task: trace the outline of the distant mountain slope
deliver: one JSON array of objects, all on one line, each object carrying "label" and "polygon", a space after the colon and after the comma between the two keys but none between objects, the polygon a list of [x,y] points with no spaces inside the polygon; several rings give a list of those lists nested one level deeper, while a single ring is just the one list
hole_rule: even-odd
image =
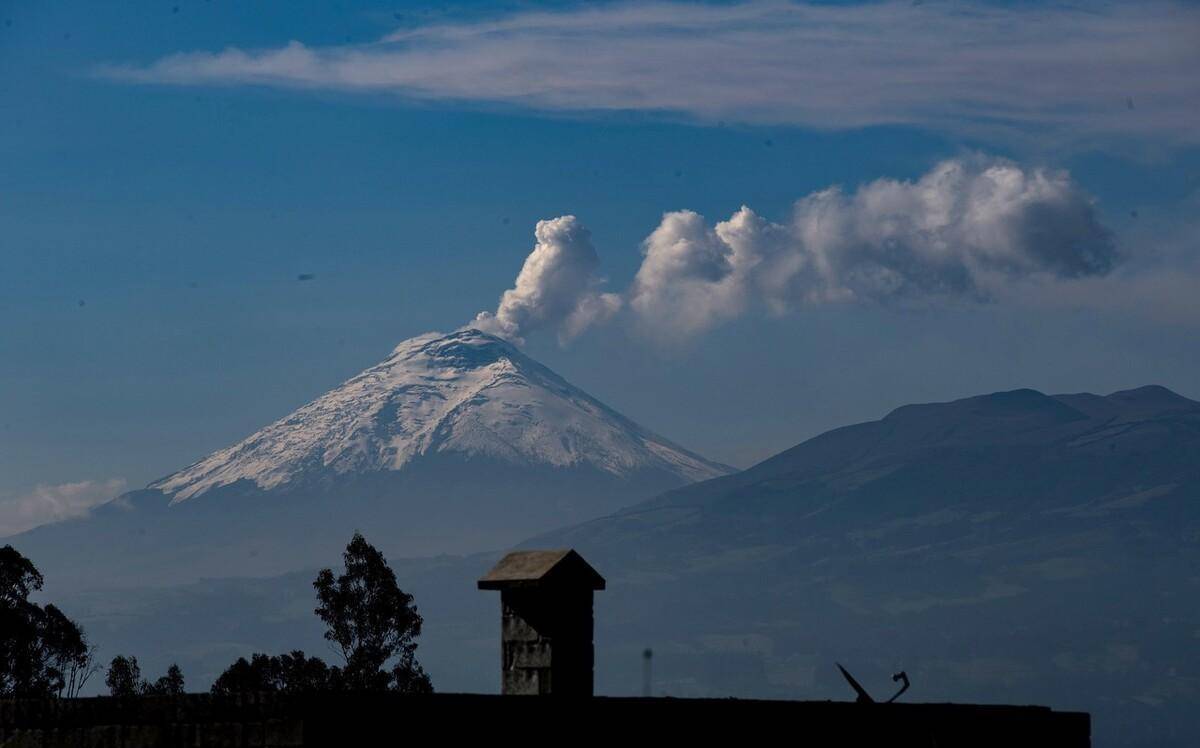
[{"label": "distant mountain slope", "polygon": [[[928,595],[947,574],[974,565],[982,575],[989,564],[1036,564],[1086,553],[1112,559],[1133,555],[1143,558],[1195,552],[1200,538],[1200,405],[1160,387],[1146,387],[1101,397],[1088,394],[1049,396],[1030,390],[998,393],[946,403],[900,407],[881,420],[833,430],[785,451],[745,471],[668,492],[605,517],[530,540],[531,545],[572,546],[588,551],[602,563],[634,573],[679,574],[731,565],[772,579],[780,568],[805,569],[801,578],[826,577],[834,566],[882,565],[857,579],[840,579],[842,594],[852,587],[871,587],[880,597],[863,596],[873,608],[908,606],[905,595]],[[932,589],[917,593],[924,576],[876,586],[880,579],[892,579],[894,568],[920,560]],[[981,577],[974,579],[980,590],[988,587]]]},{"label": "distant mountain slope", "polygon": [[647,430],[603,404],[499,338],[471,329],[448,334],[427,334],[401,343],[386,360],[247,438],[147,487],[123,496],[85,518],[34,529],[15,540],[51,572],[78,583],[171,583],[209,576],[274,574],[325,562],[356,529],[372,529],[387,551],[408,556],[496,548],[542,530],[604,514],[670,488],[730,472],[730,468],[707,460]]},{"label": "distant mountain slope", "polygon": [[891,685],[885,676],[904,668],[914,679],[909,698],[1045,703],[1094,712],[1099,745],[1194,745],[1200,742],[1200,482],[1200,405],[1158,386],[1100,396],[1085,394],[1050,396],[1026,389],[937,404],[904,406],[878,421],[837,429],[805,442],[741,473],[678,489],[612,515],[527,541],[526,547],[575,547],[610,580],[598,637],[610,643],[606,659],[632,663],[643,646],[654,646],[661,687],[675,693],[837,697],[849,694],[830,664],[837,659],[884,694]]},{"label": "distant mountain slope", "polygon": [[[923,512],[981,510],[1016,519],[1040,512],[1073,517],[1092,516],[1154,500],[1158,508],[1174,504],[1200,475],[1200,404],[1153,385],[1104,397],[1086,394],[1047,396],[1032,390],[1018,390],[936,404],[903,406],[878,421],[835,429],[785,451],[742,472],[673,491],[560,535],[578,540],[629,525],[657,532],[656,514],[677,519],[682,512],[695,518],[714,513],[732,514],[770,534],[785,534],[793,528],[778,523],[784,517],[810,527],[820,523],[850,526]],[[723,542],[740,542],[745,538],[722,531]],[[1143,500],[1128,498],[1150,490]]]}]

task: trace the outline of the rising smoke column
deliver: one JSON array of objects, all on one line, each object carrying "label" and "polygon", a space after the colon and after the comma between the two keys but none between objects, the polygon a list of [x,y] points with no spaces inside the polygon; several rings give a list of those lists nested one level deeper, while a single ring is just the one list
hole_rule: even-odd
[{"label": "rising smoke column", "polygon": [[622,305],[619,295],[598,291],[604,280],[598,275],[599,261],[588,232],[572,214],[552,219],[539,221],[535,229],[536,245],[525,261],[513,287],[504,292],[495,313],[480,312],[469,326],[518,342],[528,333],[541,329],[554,329],[562,342],[572,339],[590,326],[610,318]]},{"label": "rising smoke column", "polygon": [[943,161],[915,181],[881,178],[849,192],[835,185],[797,200],[786,222],[771,222],[744,205],[728,219],[710,226],[700,214],[687,210],[668,212],[642,244],[643,261],[625,294],[603,293],[598,260],[588,232],[573,215],[538,222],[536,242],[512,288],[504,292],[496,312],[480,312],[470,325],[518,342],[528,333],[542,329],[554,330],[563,343],[627,307],[642,329],[663,340],[682,340],[757,309],[779,315],[807,306],[837,303],[924,304],[955,300],[988,301],[1013,284],[1028,279],[1062,280],[1106,275],[1120,259],[1110,232],[1097,221],[1092,200],[1065,172],[1023,167],[1005,160],[974,156]]}]

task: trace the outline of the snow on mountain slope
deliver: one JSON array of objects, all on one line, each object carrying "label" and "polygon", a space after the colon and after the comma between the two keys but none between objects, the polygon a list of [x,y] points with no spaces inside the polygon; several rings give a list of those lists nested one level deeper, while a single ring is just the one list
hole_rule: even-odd
[{"label": "snow on mountain slope", "polygon": [[399,470],[425,455],[451,453],[492,458],[505,462],[564,468],[588,466],[620,478],[641,470],[663,470],[688,483],[729,473],[732,469],[697,456],[645,429],[586,394],[500,338],[470,328],[447,335],[432,332],[400,343],[388,358],[307,405],[241,441],[149,486],[173,495],[172,504],[202,495],[205,491],[246,479],[265,491],[331,472],[338,474]]}]

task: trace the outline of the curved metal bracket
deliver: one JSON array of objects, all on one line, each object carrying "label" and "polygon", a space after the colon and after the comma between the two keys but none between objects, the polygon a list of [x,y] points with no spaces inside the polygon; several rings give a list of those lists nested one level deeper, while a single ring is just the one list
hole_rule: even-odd
[{"label": "curved metal bracket", "polygon": [[903,681],[903,686],[885,703],[892,703],[902,694],[907,691],[910,685],[909,679],[905,671],[902,671],[892,676],[893,682]]}]

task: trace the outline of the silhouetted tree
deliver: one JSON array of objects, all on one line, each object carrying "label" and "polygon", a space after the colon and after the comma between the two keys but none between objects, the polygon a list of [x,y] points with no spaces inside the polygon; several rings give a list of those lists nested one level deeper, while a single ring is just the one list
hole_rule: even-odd
[{"label": "silhouetted tree", "polygon": [[210,689],[213,694],[228,694],[244,692],[280,691],[277,674],[271,656],[255,652],[249,661],[242,656],[226,669],[214,682]]},{"label": "silhouetted tree", "polygon": [[143,682],[141,678],[141,672],[136,657],[126,657],[118,654],[110,663],[105,679],[105,684],[109,689],[110,695],[118,697],[125,697],[137,695],[141,692]]},{"label": "silhouetted tree", "polygon": [[211,689],[214,694],[227,694],[241,692],[277,691],[291,693],[324,692],[343,690],[342,671],[336,667],[330,668],[319,658],[306,656],[301,650],[279,656],[270,656],[260,653],[252,654],[250,661],[240,658],[217,678]]},{"label": "silhouetted tree", "polygon": [[53,695],[75,696],[95,670],[94,647],[90,646],[82,630],[51,603],[43,607],[28,600],[29,595],[41,589],[45,580],[33,563],[9,545],[0,548],[0,633],[0,695],[40,696]]},{"label": "silhouetted tree", "polygon": [[181,670],[177,664],[172,664],[165,675],[152,682],[142,679],[140,667],[136,657],[119,655],[111,661],[105,680],[111,695],[122,697],[141,695],[179,695],[184,693],[184,678]]},{"label": "silhouetted tree", "polygon": [[340,668],[327,666],[325,662],[316,657],[306,657],[303,651],[296,651],[276,657],[280,691],[292,692],[337,691],[343,688],[343,676]]},{"label": "silhouetted tree", "polygon": [[143,684],[142,692],[149,695],[180,695],[185,693],[183,673],[177,664],[171,664],[168,669],[167,673],[152,684],[148,683]]},{"label": "silhouetted tree", "polygon": [[256,653],[249,658],[239,658],[217,678],[211,689],[215,695],[243,692],[289,692],[372,691],[392,690],[403,693],[427,693],[432,691],[431,681],[414,658],[422,623],[411,596],[401,590],[383,555],[356,533],[343,554],[345,572],[335,577],[331,569],[322,569],[314,582],[319,605],[314,612],[327,624],[326,639],[337,645],[345,661],[345,667],[329,666],[318,657],[309,657],[299,650],[279,656]]},{"label": "silhouetted tree", "polygon": [[338,646],[345,661],[343,676],[348,690],[381,690],[389,688],[406,693],[426,693],[432,691],[430,680],[415,659],[416,639],[421,631],[422,619],[413,603],[413,597],[400,589],[393,573],[382,554],[367,542],[360,533],[355,533],[343,555],[345,572],[335,577],[331,569],[321,570],[314,583],[320,605],[313,611],[329,626],[324,637]]},{"label": "silhouetted tree", "polygon": [[0,607],[14,607],[26,603],[30,594],[41,589],[44,581],[43,577],[31,561],[18,552],[10,545],[6,545],[0,551]]},{"label": "silhouetted tree", "polygon": [[42,612],[42,638],[51,669],[57,674],[58,682],[57,694],[69,698],[77,696],[85,683],[100,668],[95,658],[96,647],[90,644],[80,627],[68,618],[55,605],[47,604]]},{"label": "silhouetted tree", "polygon": [[387,681],[387,688],[395,692],[416,694],[433,692],[432,684],[430,678],[417,663],[414,661],[409,663],[399,663],[394,666]]}]

